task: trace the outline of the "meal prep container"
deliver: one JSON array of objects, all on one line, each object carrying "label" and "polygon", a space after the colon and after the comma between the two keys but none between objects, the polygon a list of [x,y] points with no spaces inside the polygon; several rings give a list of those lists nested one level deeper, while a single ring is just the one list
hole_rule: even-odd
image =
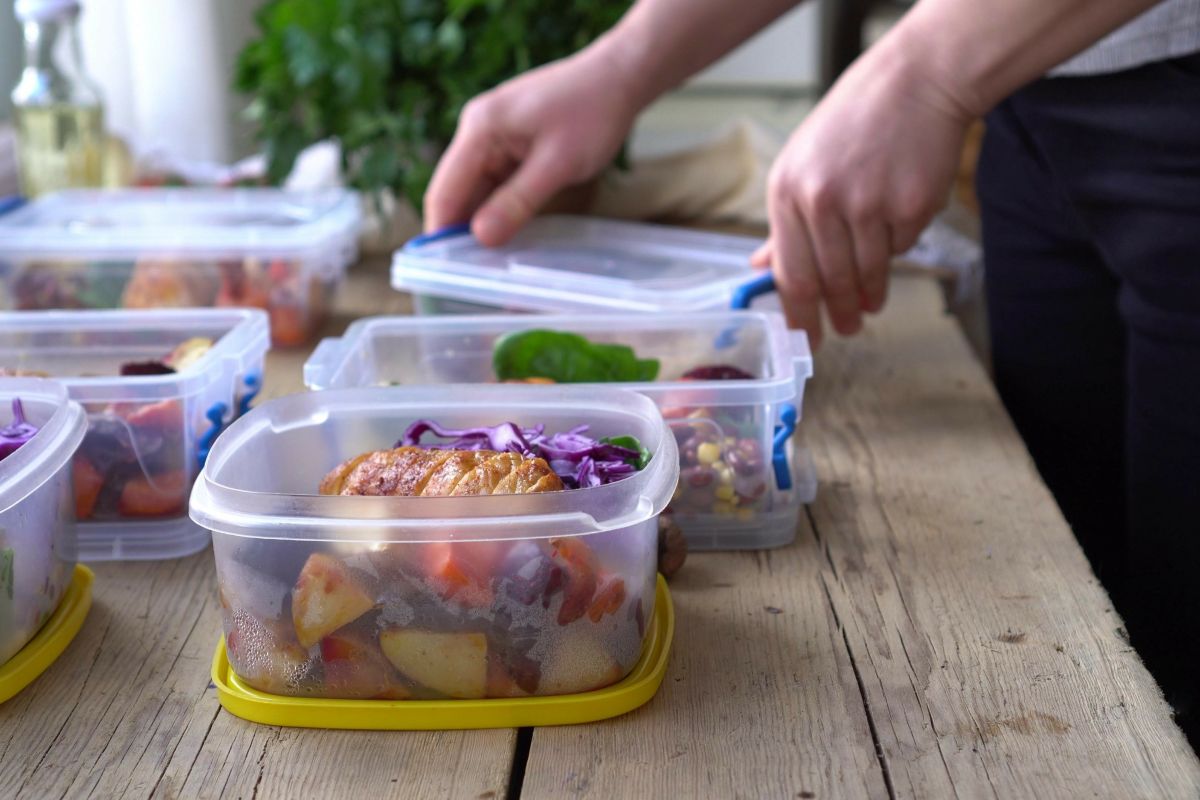
[{"label": "meal prep container", "polygon": [[248,188],[244,189],[173,189],[71,190],[45,196],[0,217],[0,308],[23,310],[54,309],[217,307],[257,307],[270,313],[272,336],[278,346],[306,343],[324,316],[333,290],[356,254],[360,213],[357,195],[341,190],[302,192]]},{"label": "meal prep container", "polygon": [[[483,386],[452,394],[441,388],[361,388],[294,395],[267,402],[235,423],[219,438],[191,495],[191,517],[212,531],[229,663],[241,682],[265,693],[303,697],[437,700],[562,695],[602,689],[619,681],[637,664],[654,610],[658,518],[679,477],[675,440],[652,401],[632,393],[571,387]],[[636,435],[652,454],[646,468],[623,480],[595,488],[521,495],[469,497],[353,497],[317,495],[317,487],[327,471],[357,454],[391,447],[411,423],[427,417],[457,428],[510,421],[524,427],[543,423],[548,431],[565,431],[587,423],[591,437]]]},{"label": "meal prep container", "polygon": [[[392,286],[413,294],[415,311],[420,315],[532,312],[548,313],[589,312],[681,313],[745,307],[754,296],[765,292],[760,280],[764,273],[749,266],[751,254],[763,243],[759,239],[654,225],[572,216],[535,217],[507,246],[485,248],[461,225],[412,240],[394,256]],[[759,301],[765,308],[778,301],[768,297]]]},{"label": "meal prep container", "polygon": [[[508,333],[536,328],[577,333],[591,341],[629,345],[639,357],[659,359],[660,369],[657,382],[618,384],[651,397],[660,406],[679,443],[682,481],[669,510],[692,546],[699,549],[757,549],[783,545],[794,539],[800,505],[815,497],[816,481],[806,449],[792,447],[791,436],[801,411],[804,386],[813,368],[806,334],[788,329],[778,312],[723,311],[719,312],[651,315],[629,314],[415,318],[383,317],[358,320],[341,337],[323,340],[305,366],[305,381],[310,390],[380,385],[495,384],[492,362],[494,343]],[[732,364],[756,377],[752,380],[681,380],[680,376],[699,365]]]},{"label": "meal prep container", "polygon": [[[0,369],[43,371],[60,383],[86,410],[88,431],[76,455],[74,477],[80,560],[90,561],[176,558],[206,548],[210,536],[187,517],[187,494],[209,448],[222,429],[249,406],[260,385],[265,354],[269,347],[267,314],[255,309],[184,309],[151,311],[0,312]],[[123,363],[163,359],[178,345],[197,336],[214,341],[205,356],[174,374],[121,377]]]},{"label": "meal prep container", "polygon": [[27,420],[40,428],[36,435],[0,463],[0,666],[10,660],[32,639],[55,612],[70,584],[77,558],[72,489],[72,457],[83,438],[87,424],[82,407],[68,399],[65,388],[52,382],[33,378],[0,378],[0,425],[8,425],[12,419],[12,400],[19,397]]}]

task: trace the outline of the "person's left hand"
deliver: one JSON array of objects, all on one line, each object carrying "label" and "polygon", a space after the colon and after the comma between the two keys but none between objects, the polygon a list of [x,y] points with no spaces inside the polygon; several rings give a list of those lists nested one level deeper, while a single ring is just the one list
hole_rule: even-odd
[{"label": "person's left hand", "polygon": [[820,307],[824,305],[834,329],[845,336],[860,330],[864,312],[877,312],[884,303],[891,255],[907,251],[946,200],[960,157],[965,131],[972,117],[928,76],[917,72],[908,58],[875,47],[852,65],[792,136],[771,169],[768,192],[770,238],[752,258],[756,267],[772,266],[790,325],[806,329],[815,348],[822,336]]}]

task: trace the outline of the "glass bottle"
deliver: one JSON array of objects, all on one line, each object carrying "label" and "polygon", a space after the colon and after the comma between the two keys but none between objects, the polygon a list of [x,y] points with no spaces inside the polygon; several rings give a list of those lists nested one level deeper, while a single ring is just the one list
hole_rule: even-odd
[{"label": "glass bottle", "polygon": [[30,198],[63,188],[99,186],[103,183],[105,140],[101,95],[83,68],[78,27],[80,0],[15,0],[14,8],[24,38],[24,67],[19,82],[11,95],[17,135],[19,177],[23,194]]}]

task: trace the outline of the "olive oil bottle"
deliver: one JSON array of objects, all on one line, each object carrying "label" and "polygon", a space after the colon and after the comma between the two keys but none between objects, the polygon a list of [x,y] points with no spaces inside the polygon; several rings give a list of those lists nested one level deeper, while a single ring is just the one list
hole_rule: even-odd
[{"label": "olive oil bottle", "polygon": [[79,0],[15,0],[14,9],[23,32],[25,60],[20,80],[12,95],[17,136],[18,166],[22,193],[29,198],[64,188],[101,186],[104,178],[105,139],[102,103],[99,92],[84,70],[78,36]]}]

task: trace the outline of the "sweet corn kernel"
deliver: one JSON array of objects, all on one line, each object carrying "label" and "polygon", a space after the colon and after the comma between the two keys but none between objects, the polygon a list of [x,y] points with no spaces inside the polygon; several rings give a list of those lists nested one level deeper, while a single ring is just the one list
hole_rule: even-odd
[{"label": "sweet corn kernel", "polygon": [[729,502],[734,500],[736,496],[736,493],[731,485],[720,485],[715,491],[715,496],[720,500]]},{"label": "sweet corn kernel", "polygon": [[697,459],[702,464],[710,465],[715,463],[720,458],[721,450],[720,446],[715,443],[709,442],[703,442],[697,449]]},{"label": "sweet corn kernel", "polygon": [[713,513],[719,516],[728,516],[733,514],[734,508],[730,503],[723,501],[717,501],[713,503],[712,509]]},{"label": "sweet corn kernel", "polygon": [[755,515],[753,509],[747,508],[739,508],[736,512],[736,516],[739,521],[746,522],[752,521]]}]

